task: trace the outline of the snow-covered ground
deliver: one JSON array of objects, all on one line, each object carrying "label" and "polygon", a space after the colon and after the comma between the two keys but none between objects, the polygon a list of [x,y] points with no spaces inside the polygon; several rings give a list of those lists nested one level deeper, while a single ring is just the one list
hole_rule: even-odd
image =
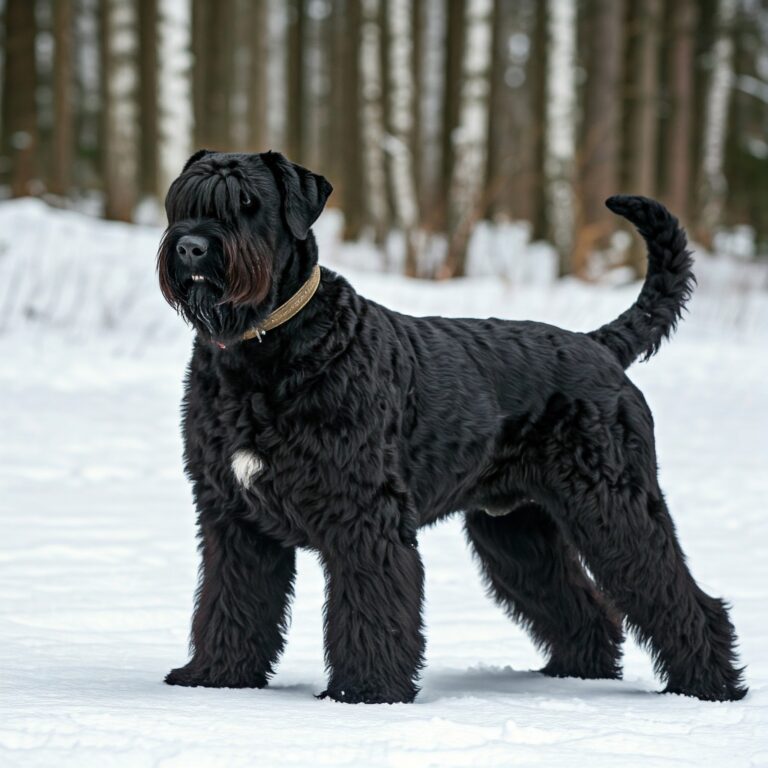
[{"label": "snow-covered ground", "polygon": [[[414,705],[350,706],[313,698],[324,686],[321,626],[323,580],[314,557],[302,553],[288,647],[272,685],[263,691],[190,689],[163,686],[163,674],[185,660],[197,562],[190,494],[181,469],[177,406],[190,335],[160,299],[154,284],[153,259],[158,230],[106,224],[24,202],[0,205],[0,730],[0,766],[316,766],[701,765],[743,766],[768,764],[768,407],[768,314],[765,294],[754,286],[765,274],[707,260],[700,262],[701,288],[676,338],[653,360],[630,371],[656,413],[662,480],[694,573],[706,590],[731,600],[751,693],[740,703],[714,704],[653,693],[659,689],[646,654],[628,641],[624,681],[550,680],[532,672],[543,663],[526,636],[486,598],[456,519],[420,535],[427,576],[427,662],[421,694]],[[362,251],[340,250],[321,226],[323,260],[338,263],[362,292],[405,312],[537,318],[584,330],[613,317],[631,301],[638,286],[617,289],[471,278],[446,284],[419,283],[351,268]]]}]

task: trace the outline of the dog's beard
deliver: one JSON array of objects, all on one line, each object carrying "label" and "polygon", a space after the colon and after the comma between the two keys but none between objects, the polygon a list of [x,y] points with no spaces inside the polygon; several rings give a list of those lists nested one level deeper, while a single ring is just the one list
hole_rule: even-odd
[{"label": "dog's beard", "polygon": [[238,305],[225,301],[221,301],[220,295],[204,285],[193,285],[188,292],[184,301],[180,303],[179,308],[180,312],[186,321],[200,332],[217,341],[229,341],[245,332],[254,322],[254,309],[248,305]]},{"label": "dog's beard", "polygon": [[222,333],[226,325],[227,306],[221,303],[208,286],[204,285],[193,284],[188,290],[186,298],[180,306],[183,315],[190,324],[200,327],[213,337]]},{"label": "dog's beard", "polygon": [[[210,219],[182,221],[171,226],[164,235],[158,254],[158,271],[162,293],[168,302],[198,331],[217,341],[233,340],[258,321],[267,308],[263,306],[271,285],[272,248],[239,223],[228,223]],[[193,280],[192,270],[179,262],[176,253],[176,244],[183,235],[192,233],[204,235],[210,243],[209,258],[193,271],[204,279]]]}]

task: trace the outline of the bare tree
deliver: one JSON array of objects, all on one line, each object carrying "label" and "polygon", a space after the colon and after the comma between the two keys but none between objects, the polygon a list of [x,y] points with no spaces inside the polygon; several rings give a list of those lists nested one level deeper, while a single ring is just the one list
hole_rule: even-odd
[{"label": "bare tree", "polygon": [[493,0],[493,16],[490,63],[488,78],[489,87],[488,102],[489,114],[493,116],[487,123],[485,175],[486,215],[489,219],[493,219],[495,214],[501,210],[501,179],[506,175],[501,168],[507,164],[506,152],[509,127],[509,117],[504,98],[508,40],[510,30],[507,24],[509,5],[500,0]]},{"label": "bare tree", "polygon": [[558,253],[561,274],[569,274],[574,225],[574,195],[573,182],[575,159],[576,80],[576,0],[548,0],[549,55],[547,65],[546,91],[547,95],[544,170],[546,182],[547,217],[549,225],[550,239]]},{"label": "bare tree", "polygon": [[547,98],[547,74],[549,69],[548,18],[548,3],[540,0],[536,5],[532,42],[532,51],[527,72],[530,83],[529,90],[531,105],[531,137],[533,161],[531,170],[534,178],[531,210],[532,238],[537,241],[547,239],[549,230],[546,180],[544,171],[546,152]]},{"label": "bare tree", "polygon": [[360,67],[362,83],[362,116],[361,116],[368,214],[367,218],[373,228],[376,242],[382,244],[386,234],[387,223],[386,174],[383,150],[384,136],[384,123],[381,58],[381,42],[379,21],[380,9],[380,0],[362,0],[362,21],[360,55]]},{"label": "bare tree", "polygon": [[692,0],[676,0],[671,6],[671,41],[670,84],[672,99],[668,139],[669,155],[668,201],[671,209],[684,223],[688,222],[691,191],[694,186],[692,171],[692,145],[691,138],[694,107],[694,37],[697,15],[697,4]]},{"label": "bare tree", "polygon": [[27,0],[7,0],[5,14],[5,55],[2,113],[3,134],[4,140],[3,152],[10,167],[9,181],[12,195],[16,197],[33,193],[38,170],[36,161],[39,136],[35,98],[37,78],[35,55],[35,44],[36,28],[34,3]]},{"label": "bare tree", "polygon": [[193,148],[193,120],[191,36],[192,30],[191,7],[186,3],[180,3],[175,0],[160,0],[159,17],[159,91],[158,170],[158,195],[163,199],[171,182],[180,171]]},{"label": "bare tree", "polygon": [[360,0],[345,0],[343,7],[336,6],[334,19],[337,49],[334,70],[334,80],[337,85],[331,92],[335,100],[333,112],[335,141],[330,142],[336,188],[337,203],[344,212],[344,240],[355,240],[360,237],[364,225],[366,205],[366,191],[363,179],[363,146],[361,129],[362,91],[360,59],[361,51],[361,24],[362,20]]},{"label": "bare tree", "polygon": [[467,0],[465,26],[466,34],[462,67],[459,124],[454,132],[454,162],[450,189],[448,230],[450,239],[445,273],[454,276],[465,274],[467,250],[471,230],[483,211],[484,195],[483,183],[485,176],[488,127],[489,72],[492,43],[491,26],[493,6],[491,0]]},{"label": "bare tree", "polygon": [[419,26],[422,40],[420,48],[414,49],[414,55],[419,57],[420,61],[414,64],[414,71],[418,73],[417,93],[419,121],[415,129],[420,150],[415,160],[420,166],[417,174],[420,199],[421,227],[427,231],[434,231],[437,217],[444,217],[444,212],[440,211],[440,206],[444,204],[445,192],[443,186],[441,165],[445,63],[446,5],[444,0],[423,0],[419,5]]},{"label": "bare tree", "polygon": [[291,0],[288,4],[288,41],[287,86],[288,93],[287,108],[286,143],[287,152],[291,160],[301,163],[306,161],[305,155],[307,150],[306,103],[307,98],[306,89],[305,54],[306,28],[307,22],[305,0]]},{"label": "bare tree", "polygon": [[215,4],[205,0],[194,0],[192,26],[192,45],[194,57],[194,136],[196,147],[205,147],[214,150],[225,151],[231,148],[232,138],[232,91],[235,80],[234,74],[235,0],[218,0]]},{"label": "bare tree", "polygon": [[137,22],[135,4],[130,0],[100,0],[102,83],[102,170],[105,204],[105,217],[130,222],[137,200],[139,154],[138,147],[138,122],[136,93],[138,82],[136,65]]},{"label": "bare tree", "polygon": [[249,45],[247,49],[249,66],[248,70],[249,76],[247,82],[247,149],[252,152],[262,152],[267,149],[268,123],[267,119],[268,99],[268,39],[269,29],[268,24],[269,6],[267,0],[246,0],[246,16]]},{"label": "bare tree", "polygon": [[153,196],[157,196],[159,175],[158,164],[159,132],[158,87],[158,9],[157,0],[138,0],[138,25],[139,107],[140,154],[139,161],[141,193]]},{"label": "bare tree", "polygon": [[600,41],[600,46],[591,46],[588,51],[587,70],[584,98],[584,127],[579,154],[579,208],[577,212],[577,224],[571,271],[581,277],[586,274],[590,252],[608,246],[608,235],[613,226],[612,217],[604,204],[605,199],[619,190],[619,145],[621,134],[621,104],[620,89],[622,80],[623,0],[593,0],[587,5],[588,13],[585,25],[588,38]]},{"label": "bare tree", "polygon": [[387,19],[389,26],[389,121],[391,129],[387,145],[393,194],[393,207],[396,226],[404,233],[406,250],[405,259],[405,273],[412,276],[416,275],[418,270],[418,258],[417,227],[419,216],[412,147],[414,127],[413,114],[415,107],[412,55],[413,42],[408,0],[389,0]]},{"label": "bare tree", "polygon": [[460,86],[464,54],[465,34],[464,30],[466,5],[467,0],[445,0],[446,26],[442,110],[441,143],[441,177],[438,191],[440,196],[436,219],[436,228],[440,231],[448,231],[449,209],[449,200],[454,164],[454,132],[459,122],[460,106]]},{"label": "bare tree", "polygon": [[[657,186],[658,116],[659,94],[659,58],[661,7],[661,0],[647,0],[630,6],[629,25],[628,32],[631,38],[629,76],[628,82],[629,96],[628,106],[627,167],[628,188],[633,193],[652,197],[656,195]],[[639,238],[633,238],[629,256],[630,264],[638,276],[645,274],[646,264],[645,248]]]},{"label": "bare tree", "polygon": [[712,56],[712,69],[706,102],[701,175],[701,193],[700,218],[696,237],[710,248],[714,231],[721,222],[727,186],[724,170],[725,145],[729,103],[734,75],[733,66],[733,44],[732,31],[737,5],[736,0],[718,0],[717,13],[717,31]]},{"label": "bare tree", "polygon": [[58,0],[53,7],[54,15],[53,22],[54,44],[53,87],[54,106],[52,171],[49,184],[49,190],[56,195],[65,196],[70,192],[73,181],[74,128],[73,102],[74,98],[73,53],[73,41],[74,25],[72,0]]}]

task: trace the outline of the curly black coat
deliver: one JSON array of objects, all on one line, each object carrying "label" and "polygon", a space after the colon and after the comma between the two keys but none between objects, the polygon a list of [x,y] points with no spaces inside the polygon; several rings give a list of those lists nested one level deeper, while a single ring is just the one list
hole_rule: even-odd
[{"label": "curly black coat", "polygon": [[684,232],[661,204],[641,197],[612,197],[607,206],[635,224],[649,245],[649,274],[636,303],[615,321],[589,334],[575,333],[537,322],[406,317],[362,297],[342,277],[324,267],[318,292],[302,311],[259,341],[239,342],[242,333],[262,320],[306,281],[318,259],[311,228],[332,189],[326,180],[273,153],[250,155],[202,152],[195,153],[169,191],[166,204],[170,225],[159,250],[158,267],[163,294],[197,331],[183,406],[186,470],[193,484],[201,541],[201,578],[192,628],[192,661],[167,675],[168,684],[237,687],[265,686],[282,650],[295,572],[295,548],[306,547],[318,552],[328,577],[325,619],[328,696],[347,703],[412,701],[425,654],[422,629],[423,569],[417,545],[417,529],[459,511],[493,596],[512,617],[522,622],[549,658],[544,674],[588,678],[619,678],[623,620],[648,645],[667,690],[710,700],[739,699],[747,692],[735,663],[734,632],[723,603],[700,590],[688,570],[657,479],[652,416],[641,393],[624,372],[638,356],[650,356],[673,330],[694,283]]}]

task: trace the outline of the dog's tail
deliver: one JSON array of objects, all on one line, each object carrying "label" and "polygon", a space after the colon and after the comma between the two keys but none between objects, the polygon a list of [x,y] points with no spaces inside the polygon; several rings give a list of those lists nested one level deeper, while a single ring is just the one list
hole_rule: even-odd
[{"label": "dog's tail", "polygon": [[696,283],[692,270],[693,261],[687,247],[686,236],[677,219],[659,202],[640,196],[617,195],[609,198],[605,204],[611,211],[624,217],[635,226],[646,242],[648,253],[648,267],[646,279],[636,302],[615,320],[588,334],[593,339],[611,350],[625,369],[641,355],[645,361],[658,351],[662,341],[673,332]]}]

